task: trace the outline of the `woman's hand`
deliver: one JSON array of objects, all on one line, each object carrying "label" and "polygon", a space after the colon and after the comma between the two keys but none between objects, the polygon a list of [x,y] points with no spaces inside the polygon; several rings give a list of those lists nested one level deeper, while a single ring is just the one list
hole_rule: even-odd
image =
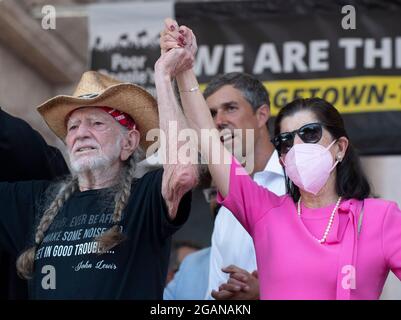
[{"label": "woman's hand", "polygon": [[160,46],[163,53],[173,48],[183,47],[188,50],[194,57],[197,51],[197,45],[196,38],[194,34],[191,29],[185,26],[178,26],[177,22],[170,18],[166,18],[164,22],[165,28],[160,34]]},{"label": "woman's hand", "polygon": [[192,68],[193,66],[194,60],[192,56],[188,51],[183,48],[174,48],[162,54],[155,64],[155,70],[156,76],[158,75],[163,76],[167,76],[171,79],[181,72]]},{"label": "woman's hand", "polygon": [[[192,69],[197,49],[196,39],[191,29],[184,26],[179,27],[176,21],[168,17],[165,21],[165,28],[160,35],[160,40],[161,56],[155,66],[156,72],[162,72],[172,78],[173,77],[183,71]],[[177,50],[174,54],[170,52]]]}]

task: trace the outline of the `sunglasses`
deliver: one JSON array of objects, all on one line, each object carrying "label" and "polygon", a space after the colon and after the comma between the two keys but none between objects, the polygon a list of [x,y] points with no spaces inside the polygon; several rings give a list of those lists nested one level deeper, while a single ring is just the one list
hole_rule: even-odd
[{"label": "sunglasses", "polygon": [[271,141],[275,147],[279,154],[285,154],[293,147],[294,143],[295,135],[298,135],[304,143],[315,143],[319,142],[322,137],[323,127],[322,123],[311,123],[303,126],[298,129],[291,132],[287,132],[281,133],[275,136]]}]

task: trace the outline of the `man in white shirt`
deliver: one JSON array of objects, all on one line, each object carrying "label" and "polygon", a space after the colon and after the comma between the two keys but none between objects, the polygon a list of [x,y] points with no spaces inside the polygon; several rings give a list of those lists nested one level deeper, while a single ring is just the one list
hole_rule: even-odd
[{"label": "man in white shirt", "polygon": [[[270,137],[267,125],[267,121],[270,115],[270,105],[268,92],[260,81],[247,74],[234,72],[213,78],[205,90],[204,95],[218,130],[230,130],[232,135],[223,135],[224,144],[229,148],[234,146],[234,139],[241,137],[236,136],[234,129],[242,129],[242,140],[244,142],[245,129],[254,129],[254,163],[252,176],[255,182],[267,188],[278,195],[285,194],[285,182],[283,170],[279,162],[278,155],[270,141]],[[258,299],[258,285],[256,259],[253,241],[249,235],[228,209],[222,207],[219,211],[216,219],[212,239],[208,288],[204,299]],[[244,291],[244,286],[238,286],[237,278],[248,285]]]}]

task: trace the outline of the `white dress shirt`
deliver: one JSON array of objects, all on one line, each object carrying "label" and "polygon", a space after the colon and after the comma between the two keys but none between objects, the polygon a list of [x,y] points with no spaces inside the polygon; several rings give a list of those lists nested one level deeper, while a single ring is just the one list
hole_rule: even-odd
[{"label": "white dress shirt", "polygon": [[[227,282],[229,276],[220,269],[232,264],[246,270],[250,273],[257,269],[255,251],[253,241],[251,237],[230,211],[226,207],[221,207],[216,218],[211,243],[210,263],[208,287],[205,299],[212,299],[211,294],[211,290],[217,290],[221,284]],[[257,184],[266,188],[278,195],[282,195],[286,193],[284,174],[282,167],[279,162],[278,152],[274,151],[266,165],[264,171],[254,173],[253,179]]]}]

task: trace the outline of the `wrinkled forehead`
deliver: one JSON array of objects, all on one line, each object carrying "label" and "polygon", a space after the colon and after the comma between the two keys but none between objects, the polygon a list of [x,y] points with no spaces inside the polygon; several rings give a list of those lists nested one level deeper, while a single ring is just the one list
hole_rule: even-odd
[{"label": "wrinkled forehead", "polygon": [[281,133],[286,132],[290,132],[298,129],[306,124],[319,122],[319,121],[313,112],[309,110],[300,110],[302,111],[298,111],[291,115],[283,117],[280,124],[280,131]]},{"label": "wrinkled forehead", "polygon": [[66,118],[66,122],[67,124],[74,121],[78,121],[86,119],[101,119],[105,121],[109,121],[111,122],[114,120],[112,116],[103,110],[99,108],[95,107],[79,107],[71,112]]}]

